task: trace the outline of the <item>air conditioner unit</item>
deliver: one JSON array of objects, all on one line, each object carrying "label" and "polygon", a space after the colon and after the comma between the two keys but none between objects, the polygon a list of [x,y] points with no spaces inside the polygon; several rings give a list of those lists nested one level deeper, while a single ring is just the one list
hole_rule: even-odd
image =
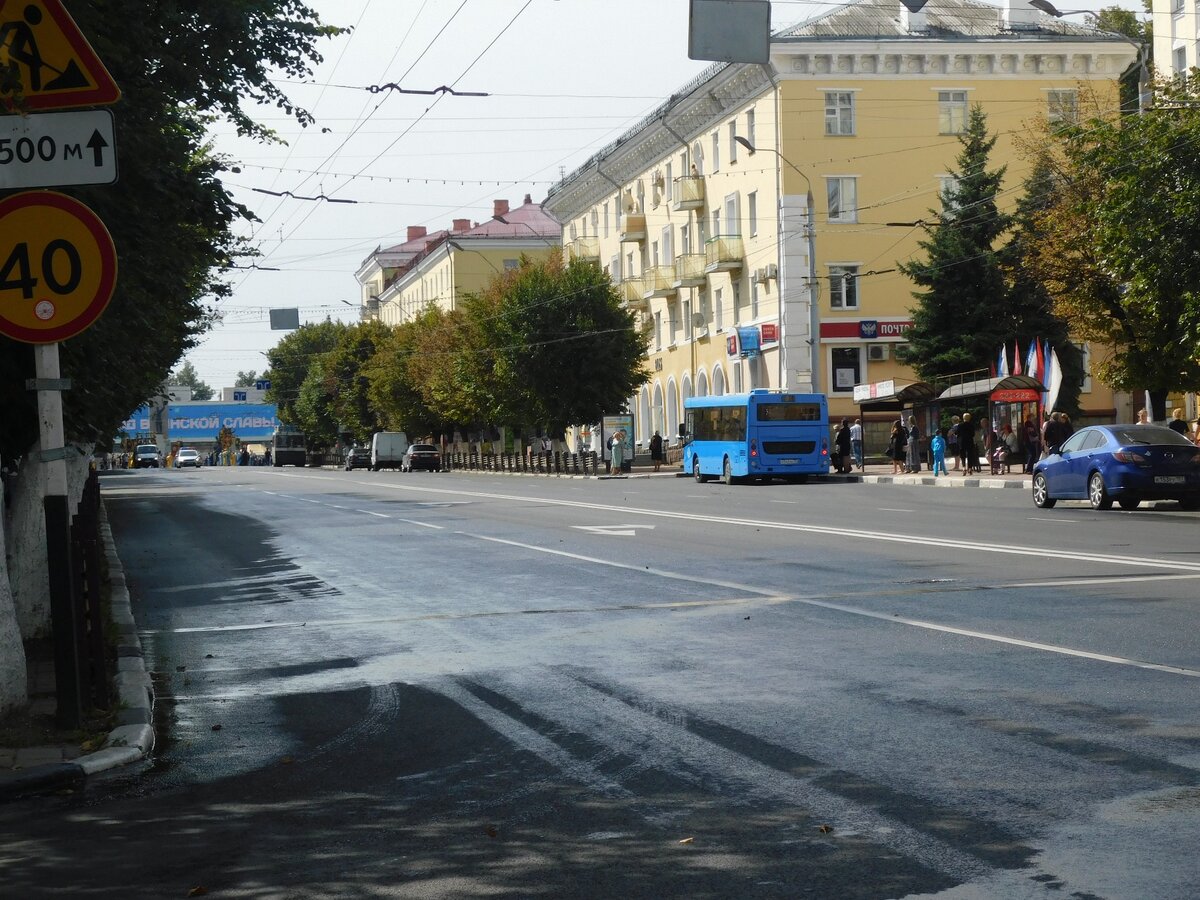
[{"label": "air conditioner unit", "polygon": [[765,268],[767,279],[778,279],[778,264],[768,264]]},{"label": "air conditioner unit", "polygon": [[887,361],[889,354],[889,347],[885,344],[870,344],[867,348],[867,357],[869,361]]},{"label": "air conditioner unit", "polygon": [[693,313],[692,320],[693,327],[698,328],[702,328],[706,323],[706,318],[704,314],[700,313]]},{"label": "air conditioner unit", "polygon": [[761,284],[767,282],[770,276],[769,276],[767,268],[764,267],[755,269],[753,276],[753,282]]}]

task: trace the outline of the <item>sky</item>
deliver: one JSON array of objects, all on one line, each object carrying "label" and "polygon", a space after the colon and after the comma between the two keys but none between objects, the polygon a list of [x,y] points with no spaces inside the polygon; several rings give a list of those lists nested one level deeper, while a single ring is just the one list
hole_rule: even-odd
[{"label": "sky", "polygon": [[[326,319],[357,322],[360,290],[353,274],[376,247],[402,242],[408,225],[447,228],[454,218],[488,219],[495,198],[519,205],[526,194],[543,201],[551,185],[621,134],[711,63],[687,58],[689,0],[307,0],[325,23],[353,29],[317,45],[324,59],[305,82],[276,79],[290,99],[313,114],[317,122],[306,129],[274,107],[251,110],[256,120],[275,130],[282,143],[267,144],[239,138],[231,127],[213,126],[213,150],[227,156],[236,169],[223,176],[228,189],[260,219],[240,229],[262,255],[228,274],[234,293],[215,306],[220,320],[187,355],[203,381],[215,389],[233,385],[237,372],[266,370],[265,352],[289,332],[269,330],[269,309],[298,307],[301,323]],[[772,0],[772,28],[781,28],[834,8],[817,0]],[[369,89],[388,84],[427,92],[443,86],[488,96],[421,95]],[[1120,0],[1116,5],[1140,10],[1140,0]],[[1083,8],[1062,0],[1060,10]]]}]

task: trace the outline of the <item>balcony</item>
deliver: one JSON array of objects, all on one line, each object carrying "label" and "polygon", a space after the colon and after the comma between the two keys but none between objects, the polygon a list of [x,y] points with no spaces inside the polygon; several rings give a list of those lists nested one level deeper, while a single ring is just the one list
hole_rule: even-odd
[{"label": "balcony", "polygon": [[682,176],[673,180],[674,188],[673,195],[674,199],[673,206],[674,211],[686,211],[694,209],[702,209],[705,205],[705,183],[702,176]]},{"label": "balcony", "polygon": [[625,307],[636,310],[648,309],[648,302],[645,296],[645,280],[644,276],[625,277],[618,285],[618,289],[622,303]]},{"label": "balcony", "polygon": [[646,218],[644,214],[628,213],[622,216],[619,231],[619,242],[640,242],[646,239]]},{"label": "balcony", "polygon": [[673,285],[676,289],[688,287],[701,287],[705,285],[706,279],[705,269],[706,265],[706,255],[701,253],[688,253],[675,256],[674,265],[674,278]]},{"label": "balcony", "polygon": [[656,266],[646,270],[642,277],[644,290],[643,297],[647,300],[657,297],[667,297],[674,296],[677,292],[674,285],[675,273],[673,266]]},{"label": "balcony", "polygon": [[599,264],[600,260],[599,238],[595,236],[584,236],[571,241],[565,246],[568,260],[578,259],[585,262],[594,262]]},{"label": "balcony", "polygon": [[744,263],[744,250],[741,235],[718,235],[706,241],[706,260],[705,269],[706,273],[711,273],[742,270]]}]

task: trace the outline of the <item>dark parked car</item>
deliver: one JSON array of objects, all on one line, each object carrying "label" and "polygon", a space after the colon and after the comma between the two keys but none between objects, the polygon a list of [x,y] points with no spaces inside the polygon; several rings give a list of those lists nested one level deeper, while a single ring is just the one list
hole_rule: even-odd
[{"label": "dark parked car", "polygon": [[411,472],[418,468],[430,471],[441,471],[441,454],[437,447],[431,444],[412,444],[406,450],[401,467],[401,471]]},{"label": "dark parked car", "polygon": [[371,468],[371,452],[369,447],[353,447],[346,453],[345,462],[345,470],[348,471],[359,468]]},{"label": "dark parked car", "polygon": [[1135,509],[1141,500],[1176,499],[1188,510],[1200,509],[1200,448],[1174,430],[1154,425],[1104,425],[1086,427],[1076,432],[1035,465],[1033,479],[1033,499],[1036,507],[1052,508],[1058,500],[1085,499],[1096,509],[1110,509],[1114,500],[1125,510]]}]

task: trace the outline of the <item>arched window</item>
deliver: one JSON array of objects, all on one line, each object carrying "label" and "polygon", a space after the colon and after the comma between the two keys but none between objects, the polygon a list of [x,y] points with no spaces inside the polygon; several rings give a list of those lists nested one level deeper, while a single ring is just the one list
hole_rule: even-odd
[{"label": "arched window", "polygon": [[644,443],[648,443],[650,436],[653,432],[653,421],[651,411],[649,387],[643,385],[641,389],[638,408],[638,437]]},{"label": "arched window", "polygon": [[713,385],[712,392],[714,396],[723,396],[725,393],[725,381],[724,374],[720,365],[714,367],[712,379]]},{"label": "arched window", "polygon": [[679,414],[679,405],[677,388],[673,377],[668,380],[667,389],[667,434],[672,435],[677,433],[680,419]]},{"label": "arched window", "polygon": [[704,370],[700,370],[697,376],[697,397],[703,397],[708,395],[708,385],[707,376]]},{"label": "arched window", "polygon": [[653,428],[663,432],[665,428],[663,391],[661,382],[656,382],[654,386],[653,397],[653,401],[651,413],[651,420]]}]

